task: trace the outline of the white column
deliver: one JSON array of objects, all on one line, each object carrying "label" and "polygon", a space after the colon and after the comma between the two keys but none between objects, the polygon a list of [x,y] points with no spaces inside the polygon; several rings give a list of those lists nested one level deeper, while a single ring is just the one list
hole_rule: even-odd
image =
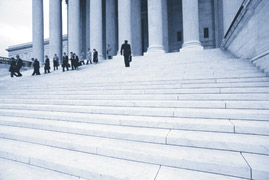
[{"label": "white column", "polygon": [[102,16],[102,0],[90,0],[90,41],[91,49],[96,49],[98,52],[99,59],[104,59],[103,54],[103,28],[102,23],[103,25]]},{"label": "white column", "polygon": [[78,0],[69,0],[68,3],[68,42],[68,48],[69,52],[73,52],[79,55],[80,51],[80,12],[80,1]]},{"label": "white column", "polygon": [[32,32],[33,44],[33,58],[37,58],[40,62],[42,64],[44,64],[44,29],[43,10],[43,0],[32,0],[32,28],[33,34]]},{"label": "white column", "polygon": [[112,49],[112,53],[111,53],[113,56],[116,55],[118,46],[117,41],[117,32],[116,15],[116,0],[107,0],[106,3],[106,48],[108,43]]},{"label": "white column", "polygon": [[50,56],[51,60],[54,56],[56,53],[59,58],[59,63],[63,62],[62,61],[62,0],[50,0],[49,3],[49,34],[50,38],[49,37]]},{"label": "white column", "polygon": [[198,0],[182,0],[182,4],[183,22],[183,38],[184,42],[182,46],[182,50],[186,50],[191,49],[189,50],[198,49],[200,50],[203,49],[199,40],[199,19],[198,4]]},{"label": "white column", "polygon": [[132,48],[132,54],[135,56],[141,56],[142,54],[142,34],[141,29],[142,31],[141,12],[141,0],[131,0],[131,5],[132,9],[131,14],[132,34],[132,42],[131,40]]},{"label": "white column", "polygon": [[163,3],[167,0],[148,0],[148,23],[149,41],[149,45],[148,49],[147,54],[154,53],[165,53],[164,31],[164,20],[163,15],[166,13],[163,11],[167,11],[167,9],[163,7]]},{"label": "white column", "polygon": [[131,14],[131,0],[118,0],[118,38],[119,50],[118,54],[120,54],[120,49],[125,40],[128,40],[128,43],[131,44],[131,48],[132,46],[132,33]]}]

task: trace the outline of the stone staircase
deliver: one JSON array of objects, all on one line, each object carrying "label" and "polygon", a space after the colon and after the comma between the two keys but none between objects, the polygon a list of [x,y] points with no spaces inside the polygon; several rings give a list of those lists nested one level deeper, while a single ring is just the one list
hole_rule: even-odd
[{"label": "stone staircase", "polygon": [[68,179],[85,180],[108,179],[167,180],[191,180],[195,179],[204,180],[212,179],[235,180],[243,179],[264,180],[269,179],[269,78],[259,71],[249,62],[236,58],[218,49],[191,53],[174,53],[150,57],[134,57],[130,68],[124,68],[123,59],[108,60],[96,65],[83,66],[77,71],[62,72],[56,71],[51,74],[31,77],[31,72],[26,72],[22,78],[2,78],[0,82],[0,180],[23,179]]}]

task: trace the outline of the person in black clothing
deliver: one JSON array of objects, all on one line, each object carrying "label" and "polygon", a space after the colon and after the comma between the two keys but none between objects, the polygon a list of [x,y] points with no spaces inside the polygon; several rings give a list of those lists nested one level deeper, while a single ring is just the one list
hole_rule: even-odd
[{"label": "person in black clothing", "polygon": [[50,73],[50,61],[47,55],[45,57],[45,64],[44,69],[46,75],[47,72]]},{"label": "person in black clothing", "polygon": [[64,51],[63,60],[63,65],[62,63],[63,72],[65,71],[65,67],[66,68],[68,72],[69,69],[68,56],[67,56],[65,52]]},{"label": "person in black clothing", "polygon": [[18,76],[22,76],[22,73],[21,75],[20,70],[23,65],[23,63],[18,54],[16,57],[17,59],[16,66],[17,70],[16,68],[16,74],[17,72]]},{"label": "person in black clothing", "polygon": [[33,71],[32,76],[35,75],[40,75],[40,69],[39,71],[40,67],[40,64],[38,60],[36,59],[35,58],[33,65],[34,69],[34,73]]},{"label": "person in black clothing", "polygon": [[74,53],[73,54],[73,63],[74,69],[77,69],[79,65],[79,60],[78,56]]},{"label": "person in black clothing", "polygon": [[59,59],[57,55],[56,53],[53,58],[53,66],[55,71],[57,69],[58,70],[59,63]]},{"label": "person in black clothing", "polygon": [[11,72],[11,76],[12,78],[14,74],[17,78],[18,74],[16,74],[17,71],[16,62],[14,58],[11,58],[11,62],[9,70],[10,74]]},{"label": "person in black clothing", "polygon": [[96,65],[98,62],[98,51],[95,49],[93,49],[93,61]]},{"label": "person in black clothing", "polygon": [[70,58],[72,70],[76,69],[75,68],[75,58],[73,52],[70,52]]},{"label": "person in black clothing", "polygon": [[131,54],[131,47],[127,40],[126,39],[124,44],[122,44],[121,49],[121,55],[125,56],[124,57],[125,67],[130,67],[130,61],[129,61]]}]

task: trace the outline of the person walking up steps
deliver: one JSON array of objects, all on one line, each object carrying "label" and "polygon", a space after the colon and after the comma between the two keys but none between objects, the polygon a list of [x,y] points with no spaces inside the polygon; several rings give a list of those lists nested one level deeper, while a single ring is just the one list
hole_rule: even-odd
[{"label": "person walking up steps", "polygon": [[59,63],[59,59],[56,53],[53,58],[53,63],[54,71],[57,70],[58,70]]},{"label": "person walking up steps", "polygon": [[16,76],[17,78],[18,74],[16,74],[17,69],[16,64],[16,62],[14,58],[11,58],[11,62],[9,70],[11,77]]},{"label": "person walking up steps", "polygon": [[50,73],[50,61],[47,55],[45,57],[45,64],[44,68],[45,74],[48,73]]},{"label": "person walking up steps", "polygon": [[34,69],[34,73],[33,71],[32,76],[35,75],[40,75],[40,64],[38,60],[36,59],[35,58],[33,65]]},{"label": "person walking up steps", "polygon": [[22,58],[21,60],[18,54],[16,57],[17,58],[16,63],[16,69],[17,67],[16,72],[17,73],[19,77],[23,75],[20,73],[20,70],[23,65]]},{"label": "person walking up steps", "polygon": [[69,68],[68,57],[65,52],[64,53],[62,60],[63,59],[62,67],[63,69],[63,73],[65,71],[65,67],[66,68],[68,72]]},{"label": "person walking up steps", "polygon": [[122,44],[121,49],[121,55],[125,56],[124,57],[125,67],[130,67],[130,61],[131,51],[131,47],[127,40],[126,39],[124,44]]},{"label": "person walking up steps", "polygon": [[98,51],[95,49],[93,49],[93,61],[96,65],[98,62]]},{"label": "person walking up steps", "polygon": [[88,65],[90,60],[90,64],[92,64],[92,60],[91,62],[92,57],[92,53],[90,49],[91,48],[88,48],[87,57],[87,63]]}]

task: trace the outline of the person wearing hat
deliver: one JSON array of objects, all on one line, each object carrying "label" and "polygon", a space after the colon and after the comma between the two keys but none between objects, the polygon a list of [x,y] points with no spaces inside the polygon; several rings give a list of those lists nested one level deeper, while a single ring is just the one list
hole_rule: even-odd
[{"label": "person wearing hat", "polygon": [[121,50],[121,55],[125,56],[124,57],[125,67],[130,67],[130,61],[131,51],[131,47],[127,40],[126,39],[123,45],[122,43]]}]

